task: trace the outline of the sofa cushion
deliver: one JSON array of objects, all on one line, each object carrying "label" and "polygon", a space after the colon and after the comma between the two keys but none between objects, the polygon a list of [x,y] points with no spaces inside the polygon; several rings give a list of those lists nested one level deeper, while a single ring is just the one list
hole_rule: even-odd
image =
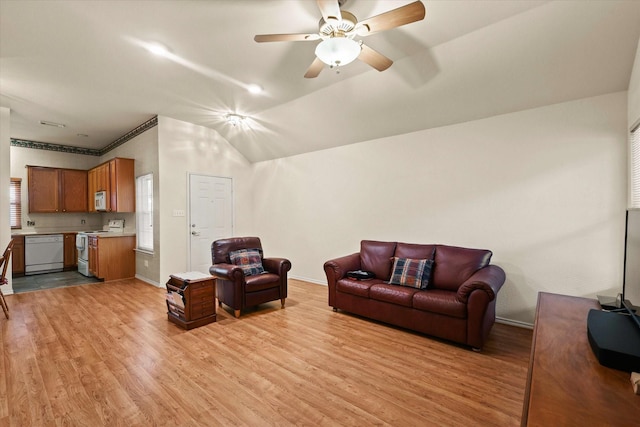
[{"label": "sofa cushion", "polygon": [[459,301],[456,296],[456,292],[434,289],[427,290],[415,293],[413,297],[413,308],[417,309],[459,318],[466,318],[466,304]]},{"label": "sofa cushion", "polygon": [[396,242],[386,242],[363,240],[361,244],[360,256],[361,260],[361,270],[370,271],[374,272],[377,278],[385,281],[389,280],[390,275],[392,258],[395,252]]},{"label": "sofa cushion", "polygon": [[336,290],[340,292],[346,293],[366,298],[369,298],[369,290],[372,285],[378,283],[382,283],[382,281],[374,279],[372,280],[360,281],[352,279],[344,278],[337,281],[336,286]]},{"label": "sofa cushion", "polygon": [[423,259],[434,259],[436,245],[411,244],[398,242],[396,246],[395,252],[394,256],[400,258]]},{"label": "sofa cushion", "polygon": [[490,250],[476,249],[472,249],[442,245],[436,246],[435,263],[433,269],[431,282],[434,288],[456,291],[462,283],[470,277],[473,273],[489,264],[492,254]]},{"label": "sofa cushion", "polygon": [[240,267],[246,276],[256,275],[264,273],[264,269],[262,263],[262,253],[261,249],[256,248],[252,249],[242,249],[229,252],[231,263]]},{"label": "sofa cushion", "polygon": [[408,307],[412,307],[412,302],[414,294],[420,290],[417,289],[381,283],[379,284],[375,284],[370,287],[369,292],[370,298],[381,301]]},{"label": "sofa cushion", "polygon": [[389,282],[391,284],[416,288],[420,289],[424,289],[428,286],[433,262],[431,259],[414,259],[393,257],[394,261]]}]

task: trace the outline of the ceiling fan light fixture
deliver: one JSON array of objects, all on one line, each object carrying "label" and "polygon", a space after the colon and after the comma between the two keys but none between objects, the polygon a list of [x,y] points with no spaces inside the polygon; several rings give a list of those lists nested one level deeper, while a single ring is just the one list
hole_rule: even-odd
[{"label": "ceiling fan light fixture", "polygon": [[315,54],[324,63],[332,67],[344,66],[352,62],[360,55],[361,49],[360,43],[350,38],[344,37],[334,37],[323,40],[316,48]]},{"label": "ceiling fan light fixture", "polygon": [[247,117],[236,114],[230,113],[225,116],[225,121],[226,119],[227,123],[235,127],[236,126],[241,125],[245,122],[246,118]]}]

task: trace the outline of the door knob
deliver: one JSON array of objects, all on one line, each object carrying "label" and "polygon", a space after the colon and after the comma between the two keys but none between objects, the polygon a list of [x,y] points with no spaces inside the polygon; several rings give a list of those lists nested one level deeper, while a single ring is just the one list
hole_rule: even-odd
[{"label": "door knob", "polygon": [[191,234],[195,236],[197,236],[201,233],[194,231],[192,231]]}]

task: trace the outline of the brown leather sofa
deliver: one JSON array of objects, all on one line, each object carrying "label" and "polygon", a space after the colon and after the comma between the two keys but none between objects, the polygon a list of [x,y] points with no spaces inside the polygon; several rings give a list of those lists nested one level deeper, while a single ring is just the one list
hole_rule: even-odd
[{"label": "brown leather sofa", "polygon": [[289,259],[279,258],[268,258],[262,257],[262,266],[266,272],[259,274],[246,276],[241,267],[232,263],[230,257],[231,252],[243,249],[258,249],[262,251],[261,240],[257,237],[236,237],[213,241],[211,248],[213,265],[209,269],[210,274],[216,278],[216,288],[218,301],[220,305],[224,303],[233,309],[236,319],[240,316],[241,310],[253,306],[280,299],[282,308],[284,308],[287,295],[287,272],[292,268]]},{"label": "brown leather sofa", "polygon": [[[324,265],[328,283],[329,303],[335,311],[339,309],[369,318],[466,345],[478,350],[482,348],[495,321],[496,297],[505,280],[504,270],[496,265],[490,265],[492,251],[435,244],[428,245],[362,240],[360,252],[328,261]],[[385,283],[390,279],[394,257],[414,259],[433,259],[430,281],[425,290]],[[346,277],[346,272],[354,270],[366,270],[375,273],[376,279],[356,280]]]}]

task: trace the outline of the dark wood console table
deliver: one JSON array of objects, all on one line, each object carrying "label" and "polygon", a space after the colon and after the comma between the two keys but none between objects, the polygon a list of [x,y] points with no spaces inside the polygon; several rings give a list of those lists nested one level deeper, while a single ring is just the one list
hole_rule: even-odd
[{"label": "dark wood console table", "polygon": [[530,361],[521,426],[625,426],[638,425],[640,418],[640,396],[634,394],[629,373],[601,366],[592,351],[587,338],[587,312],[593,308],[600,309],[597,300],[546,293],[539,293]]}]

